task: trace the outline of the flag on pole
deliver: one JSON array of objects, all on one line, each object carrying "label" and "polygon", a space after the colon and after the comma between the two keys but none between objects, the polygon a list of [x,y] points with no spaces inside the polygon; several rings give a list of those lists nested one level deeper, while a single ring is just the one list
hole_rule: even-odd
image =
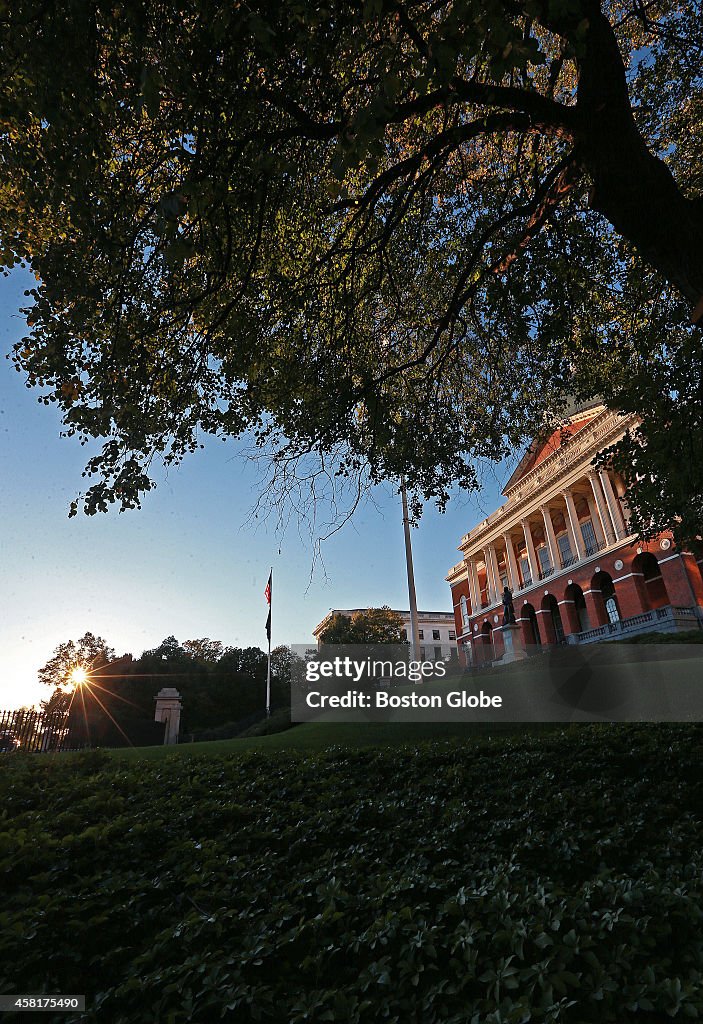
[{"label": "flag on pole", "polygon": [[269,643],[271,639],[271,608],[272,586],[272,571],[271,571],[265,590],[265,596],[268,606],[268,614],[266,622],[266,632]]}]

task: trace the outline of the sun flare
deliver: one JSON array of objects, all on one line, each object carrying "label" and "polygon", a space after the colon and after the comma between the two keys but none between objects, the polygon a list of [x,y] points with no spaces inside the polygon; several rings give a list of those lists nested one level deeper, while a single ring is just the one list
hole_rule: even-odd
[{"label": "sun flare", "polygon": [[68,679],[73,686],[78,687],[84,684],[88,681],[88,673],[86,669],[80,665],[71,670]]}]

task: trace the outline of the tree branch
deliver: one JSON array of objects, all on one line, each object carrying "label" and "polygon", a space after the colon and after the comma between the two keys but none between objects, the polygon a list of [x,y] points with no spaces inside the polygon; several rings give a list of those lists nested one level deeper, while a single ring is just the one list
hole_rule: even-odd
[{"label": "tree branch", "polygon": [[576,107],[570,107],[546,97],[535,91],[512,86],[501,86],[488,83],[471,81],[455,76],[447,86],[397,106],[395,110],[386,120],[386,124],[398,124],[413,116],[427,112],[439,106],[460,103],[467,103],[512,111],[529,115],[531,127],[559,137],[571,138],[577,125]]}]

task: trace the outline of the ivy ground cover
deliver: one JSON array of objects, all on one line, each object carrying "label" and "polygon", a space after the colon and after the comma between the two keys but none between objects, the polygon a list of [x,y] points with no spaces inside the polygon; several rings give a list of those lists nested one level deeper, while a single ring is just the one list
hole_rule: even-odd
[{"label": "ivy ground cover", "polygon": [[85,1014],[42,1014],[41,1021],[179,1022],[403,1022],[451,1024],[545,1021],[572,1023],[696,1020],[703,1014],[703,733],[698,726],[610,726],[481,743],[441,742],[373,749],[332,748],[323,752],[255,751],[229,755],[126,762],[97,752],[76,756],[6,758],[0,766],[0,992],[86,993]]}]

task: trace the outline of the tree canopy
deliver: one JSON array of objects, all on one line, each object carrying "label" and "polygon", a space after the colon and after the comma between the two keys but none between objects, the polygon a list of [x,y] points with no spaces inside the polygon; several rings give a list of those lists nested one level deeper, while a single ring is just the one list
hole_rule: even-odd
[{"label": "tree canopy", "polygon": [[387,606],[356,611],[349,615],[335,613],[317,639],[323,644],[343,644],[354,645],[377,644],[397,644],[402,642],[403,618]]},{"label": "tree canopy", "polygon": [[66,710],[72,705],[73,695],[79,676],[99,687],[99,681],[105,669],[115,657],[115,652],[103,638],[88,631],[77,641],[70,640],[60,644],[56,647],[52,656],[37,672],[39,681],[52,689],[51,696],[41,702],[42,709],[50,713]]},{"label": "tree canopy", "polygon": [[[251,432],[285,480],[309,457],[334,480],[405,478],[416,494],[445,503],[452,482],[474,488],[476,458],[501,458],[526,441],[545,417],[555,418],[567,398],[601,395],[610,407],[643,416],[643,431],[627,440],[639,453],[630,499],[639,529],[683,518],[680,486],[666,483],[672,448],[703,443],[700,319],[703,315],[703,23],[700,0],[346,0],[228,3],[77,0],[67,7],[19,0],[1,14],[3,69],[0,87],[0,255],[6,267],[29,263],[38,281],[28,294],[28,334],[15,350],[15,361],[45,402],[59,404],[68,434],[104,442],[89,462],[85,512],[138,505],[154,458],[175,462],[200,444],[203,433],[226,437]],[[664,480],[656,508],[637,497],[638,480]],[[684,499],[703,513],[703,481],[697,468]]]},{"label": "tree canopy", "polygon": [[[162,687],[175,686],[183,699],[182,725],[185,732],[216,728],[236,722],[265,709],[267,655],[254,646],[245,649],[226,647],[220,641],[204,638],[185,641],[182,646],[174,636],[166,637],[158,647],[144,651],[137,659],[127,653],[119,658],[101,637],[86,633],[79,641],[60,644],[49,661],[38,673],[40,681],[53,688],[52,696],[41,704],[49,712],[72,709],[79,718],[85,714],[86,704],[91,714],[115,719],[121,725],[134,720],[153,720],[155,696]],[[273,706],[288,706],[292,671],[299,661],[289,648],[280,645],[271,652]],[[76,699],[73,695],[76,680],[71,678],[72,670],[81,667],[88,673]]]},{"label": "tree canopy", "polygon": [[102,637],[96,636],[87,631],[78,641],[70,640],[57,646],[52,656],[38,672],[39,681],[55,690],[71,686],[71,675],[76,670],[82,670],[89,674],[102,668],[115,658],[115,652]]},{"label": "tree canopy", "polygon": [[183,647],[187,654],[195,660],[200,661],[206,664],[212,664],[220,660],[224,653],[225,648],[221,641],[213,640],[209,638],[203,638],[185,641]]}]

